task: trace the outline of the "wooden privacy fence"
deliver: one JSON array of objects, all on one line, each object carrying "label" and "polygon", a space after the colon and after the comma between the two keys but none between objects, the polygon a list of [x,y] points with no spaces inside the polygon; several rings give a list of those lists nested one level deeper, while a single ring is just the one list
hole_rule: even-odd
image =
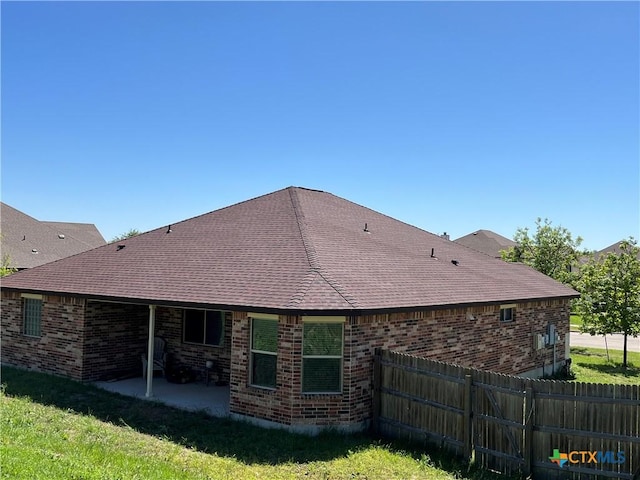
[{"label": "wooden privacy fence", "polygon": [[571,479],[614,478],[628,480],[640,479],[640,385],[608,385],[528,379],[461,367],[413,356],[378,349],[375,356],[372,430],[384,436],[434,443],[485,468],[509,474],[520,473],[542,479]]}]

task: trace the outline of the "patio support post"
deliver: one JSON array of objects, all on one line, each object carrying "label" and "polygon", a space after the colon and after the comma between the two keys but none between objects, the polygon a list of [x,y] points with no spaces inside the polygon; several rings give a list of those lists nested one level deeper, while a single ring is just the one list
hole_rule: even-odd
[{"label": "patio support post", "polygon": [[153,393],[153,380],[154,364],[153,360],[154,356],[154,347],[155,325],[155,315],[156,305],[149,305],[149,327],[147,365],[147,381],[145,397],[152,397]]}]

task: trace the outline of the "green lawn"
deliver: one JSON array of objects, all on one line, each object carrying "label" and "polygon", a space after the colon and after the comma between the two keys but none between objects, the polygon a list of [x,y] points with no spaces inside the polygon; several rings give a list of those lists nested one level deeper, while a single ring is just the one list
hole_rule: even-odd
[{"label": "green lawn", "polygon": [[572,370],[576,377],[575,381],[586,382],[635,385],[640,383],[640,353],[636,352],[627,352],[628,360],[628,367],[626,370],[621,367],[622,362],[623,352],[618,350],[609,350],[609,362],[607,359],[607,354],[605,349],[599,349],[580,347],[571,347]]},{"label": "green lawn", "polygon": [[572,331],[579,332],[582,326],[582,318],[580,315],[572,314],[570,316],[570,331]]},{"label": "green lawn", "polygon": [[438,450],[427,451],[372,439],[365,435],[325,434],[315,438],[255,427],[241,422],[212,418],[200,413],[187,413],[155,403],[132,399],[69,380],[3,367],[0,400],[0,477],[16,479],[233,479],[422,479],[493,479],[504,478],[487,472],[471,469]]}]

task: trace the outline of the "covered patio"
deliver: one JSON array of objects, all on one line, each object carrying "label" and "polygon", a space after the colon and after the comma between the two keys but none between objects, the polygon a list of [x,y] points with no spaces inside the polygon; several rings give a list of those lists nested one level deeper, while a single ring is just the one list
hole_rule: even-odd
[{"label": "covered patio", "polygon": [[147,381],[141,377],[136,377],[123,380],[95,382],[94,385],[105,390],[136,398],[155,401],[187,411],[202,411],[214,417],[224,417],[229,415],[229,386],[210,386],[200,383],[175,384],[167,382],[164,378],[153,378],[153,393],[151,397],[146,397]]}]

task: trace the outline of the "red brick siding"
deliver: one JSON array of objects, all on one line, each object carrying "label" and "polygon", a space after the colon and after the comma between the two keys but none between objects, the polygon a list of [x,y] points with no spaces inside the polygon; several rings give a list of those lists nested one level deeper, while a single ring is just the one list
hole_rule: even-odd
[{"label": "red brick siding", "polygon": [[[370,418],[373,354],[376,347],[394,350],[467,366],[488,369],[507,374],[524,374],[553,361],[553,349],[533,350],[534,334],[546,332],[547,323],[555,323],[561,338],[556,348],[556,360],[559,364],[564,358],[566,336],[569,326],[569,307],[566,301],[552,301],[517,304],[515,314],[515,321],[506,323],[499,320],[499,305],[472,308],[348,317],[344,327],[345,339],[344,349],[343,392],[337,395],[306,395],[301,393],[302,351],[302,322],[300,317],[279,316],[278,388],[274,391],[249,386],[249,321],[245,313],[234,313],[230,411],[237,414],[266,419],[287,425],[339,426],[360,424]],[[473,315],[473,321],[467,317],[469,313]]]},{"label": "red brick siding", "polygon": [[79,299],[54,296],[44,296],[43,299],[40,337],[23,336],[22,299],[19,293],[2,292],[1,324],[2,322],[1,339],[2,362],[43,372],[66,376],[79,380],[83,380],[82,350],[84,335],[84,301]]},{"label": "red brick siding", "polygon": [[141,354],[146,351],[149,310],[148,306],[124,304],[94,301],[89,300],[86,305],[85,322],[84,374],[83,380],[109,379],[124,375],[136,374],[141,375],[142,371],[141,362]]},{"label": "red brick siding", "polygon": [[[117,377],[124,374],[142,374],[141,355],[147,352],[149,307],[145,305],[135,305],[85,300],[69,297],[43,296],[41,337],[36,338],[22,335],[22,299],[19,293],[2,292],[2,362],[85,381]],[[186,344],[182,342],[182,308],[156,307],[156,335],[167,339],[167,350],[174,361],[202,371],[206,360],[215,360],[220,368],[221,379],[229,381],[230,372],[231,324],[231,312],[227,313],[224,347]]]},{"label": "red brick siding", "polygon": [[281,316],[278,327],[277,388],[273,390],[250,386],[250,322],[246,313],[234,312],[233,317],[233,341],[231,353],[231,375],[230,412],[273,421],[287,425],[291,424],[293,394],[297,380],[297,374],[294,364],[294,332],[296,317]]},{"label": "red brick siding", "polygon": [[[182,308],[158,307],[156,311],[156,334],[167,339],[167,349],[176,362],[201,370],[206,360],[216,360],[230,380],[230,412],[273,421],[286,425],[338,426],[359,424],[369,419],[371,414],[372,361],[374,349],[378,347],[419,355],[438,360],[493,370],[504,374],[522,374],[553,363],[553,348],[537,351],[533,348],[535,334],[545,333],[548,323],[555,323],[561,339],[556,349],[556,361],[559,365],[564,359],[566,337],[569,329],[569,308],[567,300],[523,303],[516,306],[515,322],[499,322],[499,306],[480,306],[474,308],[347,317],[344,328],[343,394],[315,395],[301,393],[303,323],[300,316],[280,316],[278,332],[277,389],[271,390],[249,386],[250,331],[247,313],[234,312],[227,315],[224,347],[184,344],[182,340]],[[92,380],[124,371],[141,371],[140,354],[146,351],[148,307],[89,301],[46,295],[43,300],[42,337],[34,338],[22,335],[22,300],[19,294],[2,291],[2,362],[82,380]]]},{"label": "red brick siding", "polygon": [[[232,313],[226,311],[224,340],[222,346],[214,346],[183,343],[183,309],[158,306],[156,310],[156,335],[164,338],[167,342],[167,351],[169,355],[169,365],[186,365],[200,373],[203,372],[207,360],[212,360],[220,375],[220,380],[229,381],[230,377],[230,359],[232,327]],[[147,331],[145,327],[145,337]]]},{"label": "red brick siding", "polygon": [[[455,309],[357,317],[351,320],[350,350],[352,358],[351,387],[351,423],[359,422],[369,418],[371,410],[372,360],[374,348],[378,347],[417,355],[441,361],[514,375],[527,373],[546,364],[548,368],[553,361],[553,348],[549,347],[539,351],[533,349],[535,333],[545,333],[548,323],[555,323],[561,338],[556,348],[556,362],[561,363],[564,359],[566,336],[569,330],[569,307],[567,301],[551,301],[516,304],[515,321],[506,323],[499,320],[499,306],[482,306],[471,309]],[[468,320],[467,313],[474,315],[475,320]]]}]

